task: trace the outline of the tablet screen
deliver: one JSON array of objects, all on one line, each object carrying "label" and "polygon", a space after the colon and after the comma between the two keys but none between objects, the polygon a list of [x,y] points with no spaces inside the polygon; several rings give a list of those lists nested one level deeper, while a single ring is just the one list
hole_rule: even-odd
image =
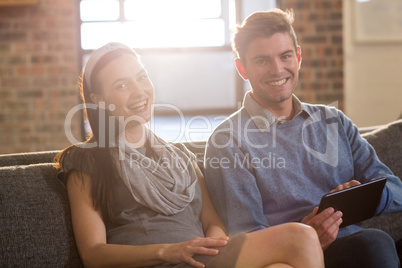
[{"label": "tablet screen", "polygon": [[368,219],[374,216],[376,210],[379,204],[384,186],[386,182],[386,178],[381,178],[373,181],[325,195],[322,198],[319,207],[318,213],[319,213],[326,208],[333,207],[336,211],[340,210],[343,214],[343,221],[340,228]]}]

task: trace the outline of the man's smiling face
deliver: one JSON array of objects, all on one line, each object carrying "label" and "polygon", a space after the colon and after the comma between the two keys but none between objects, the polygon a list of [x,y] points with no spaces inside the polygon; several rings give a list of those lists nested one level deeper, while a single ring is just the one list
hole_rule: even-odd
[{"label": "man's smiling face", "polygon": [[236,61],[236,65],[240,74],[244,79],[249,80],[252,90],[253,97],[257,101],[265,106],[277,105],[291,99],[292,94],[294,91],[298,81],[298,76],[301,60],[301,52],[300,47],[295,48],[294,44],[288,33],[276,33],[269,37],[259,37],[251,41],[245,54],[245,59]]}]

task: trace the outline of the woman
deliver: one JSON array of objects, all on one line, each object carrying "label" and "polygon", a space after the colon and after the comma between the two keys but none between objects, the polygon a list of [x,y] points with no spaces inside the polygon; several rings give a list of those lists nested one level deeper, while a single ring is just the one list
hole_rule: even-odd
[{"label": "woman", "polygon": [[154,98],[154,88],[137,54],[131,48],[119,43],[110,43],[95,51],[88,60],[82,80],[81,91],[90,125],[93,133],[85,143],[68,147],[58,157],[58,163],[65,175],[76,243],[84,266],[184,267],[323,267],[323,256],[317,235],[312,228],[296,223],[280,225],[253,233],[241,234],[228,238],[223,225],[212,204],[201,172],[195,163],[195,157],[183,146],[179,148],[165,142],[145,127],[151,117]]}]

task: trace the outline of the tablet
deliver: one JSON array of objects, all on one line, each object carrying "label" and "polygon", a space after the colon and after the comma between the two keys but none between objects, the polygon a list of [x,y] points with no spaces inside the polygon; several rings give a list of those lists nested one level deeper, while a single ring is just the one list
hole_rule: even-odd
[{"label": "tablet", "polygon": [[379,204],[384,186],[386,182],[386,178],[382,178],[376,180],[332,193],[323,196],[320,203],[318,213],[326,208],[333,207],[336,211],[340,210],[343,214],[343,221],[340,228],[368,219],[374,216],[376,210]]}]

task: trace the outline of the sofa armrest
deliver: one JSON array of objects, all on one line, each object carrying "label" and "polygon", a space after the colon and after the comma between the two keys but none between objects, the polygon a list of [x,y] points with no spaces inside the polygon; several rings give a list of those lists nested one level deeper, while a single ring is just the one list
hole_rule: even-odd
[{"label": "sofa armrest", "polygon": [[56,177],[58,172],[51,163],[33,165],[6,167],[0,167],[0,234],[1,238],[0,249],[0,267],[83,267],[75,243],[72,227],[66,188]]}]

